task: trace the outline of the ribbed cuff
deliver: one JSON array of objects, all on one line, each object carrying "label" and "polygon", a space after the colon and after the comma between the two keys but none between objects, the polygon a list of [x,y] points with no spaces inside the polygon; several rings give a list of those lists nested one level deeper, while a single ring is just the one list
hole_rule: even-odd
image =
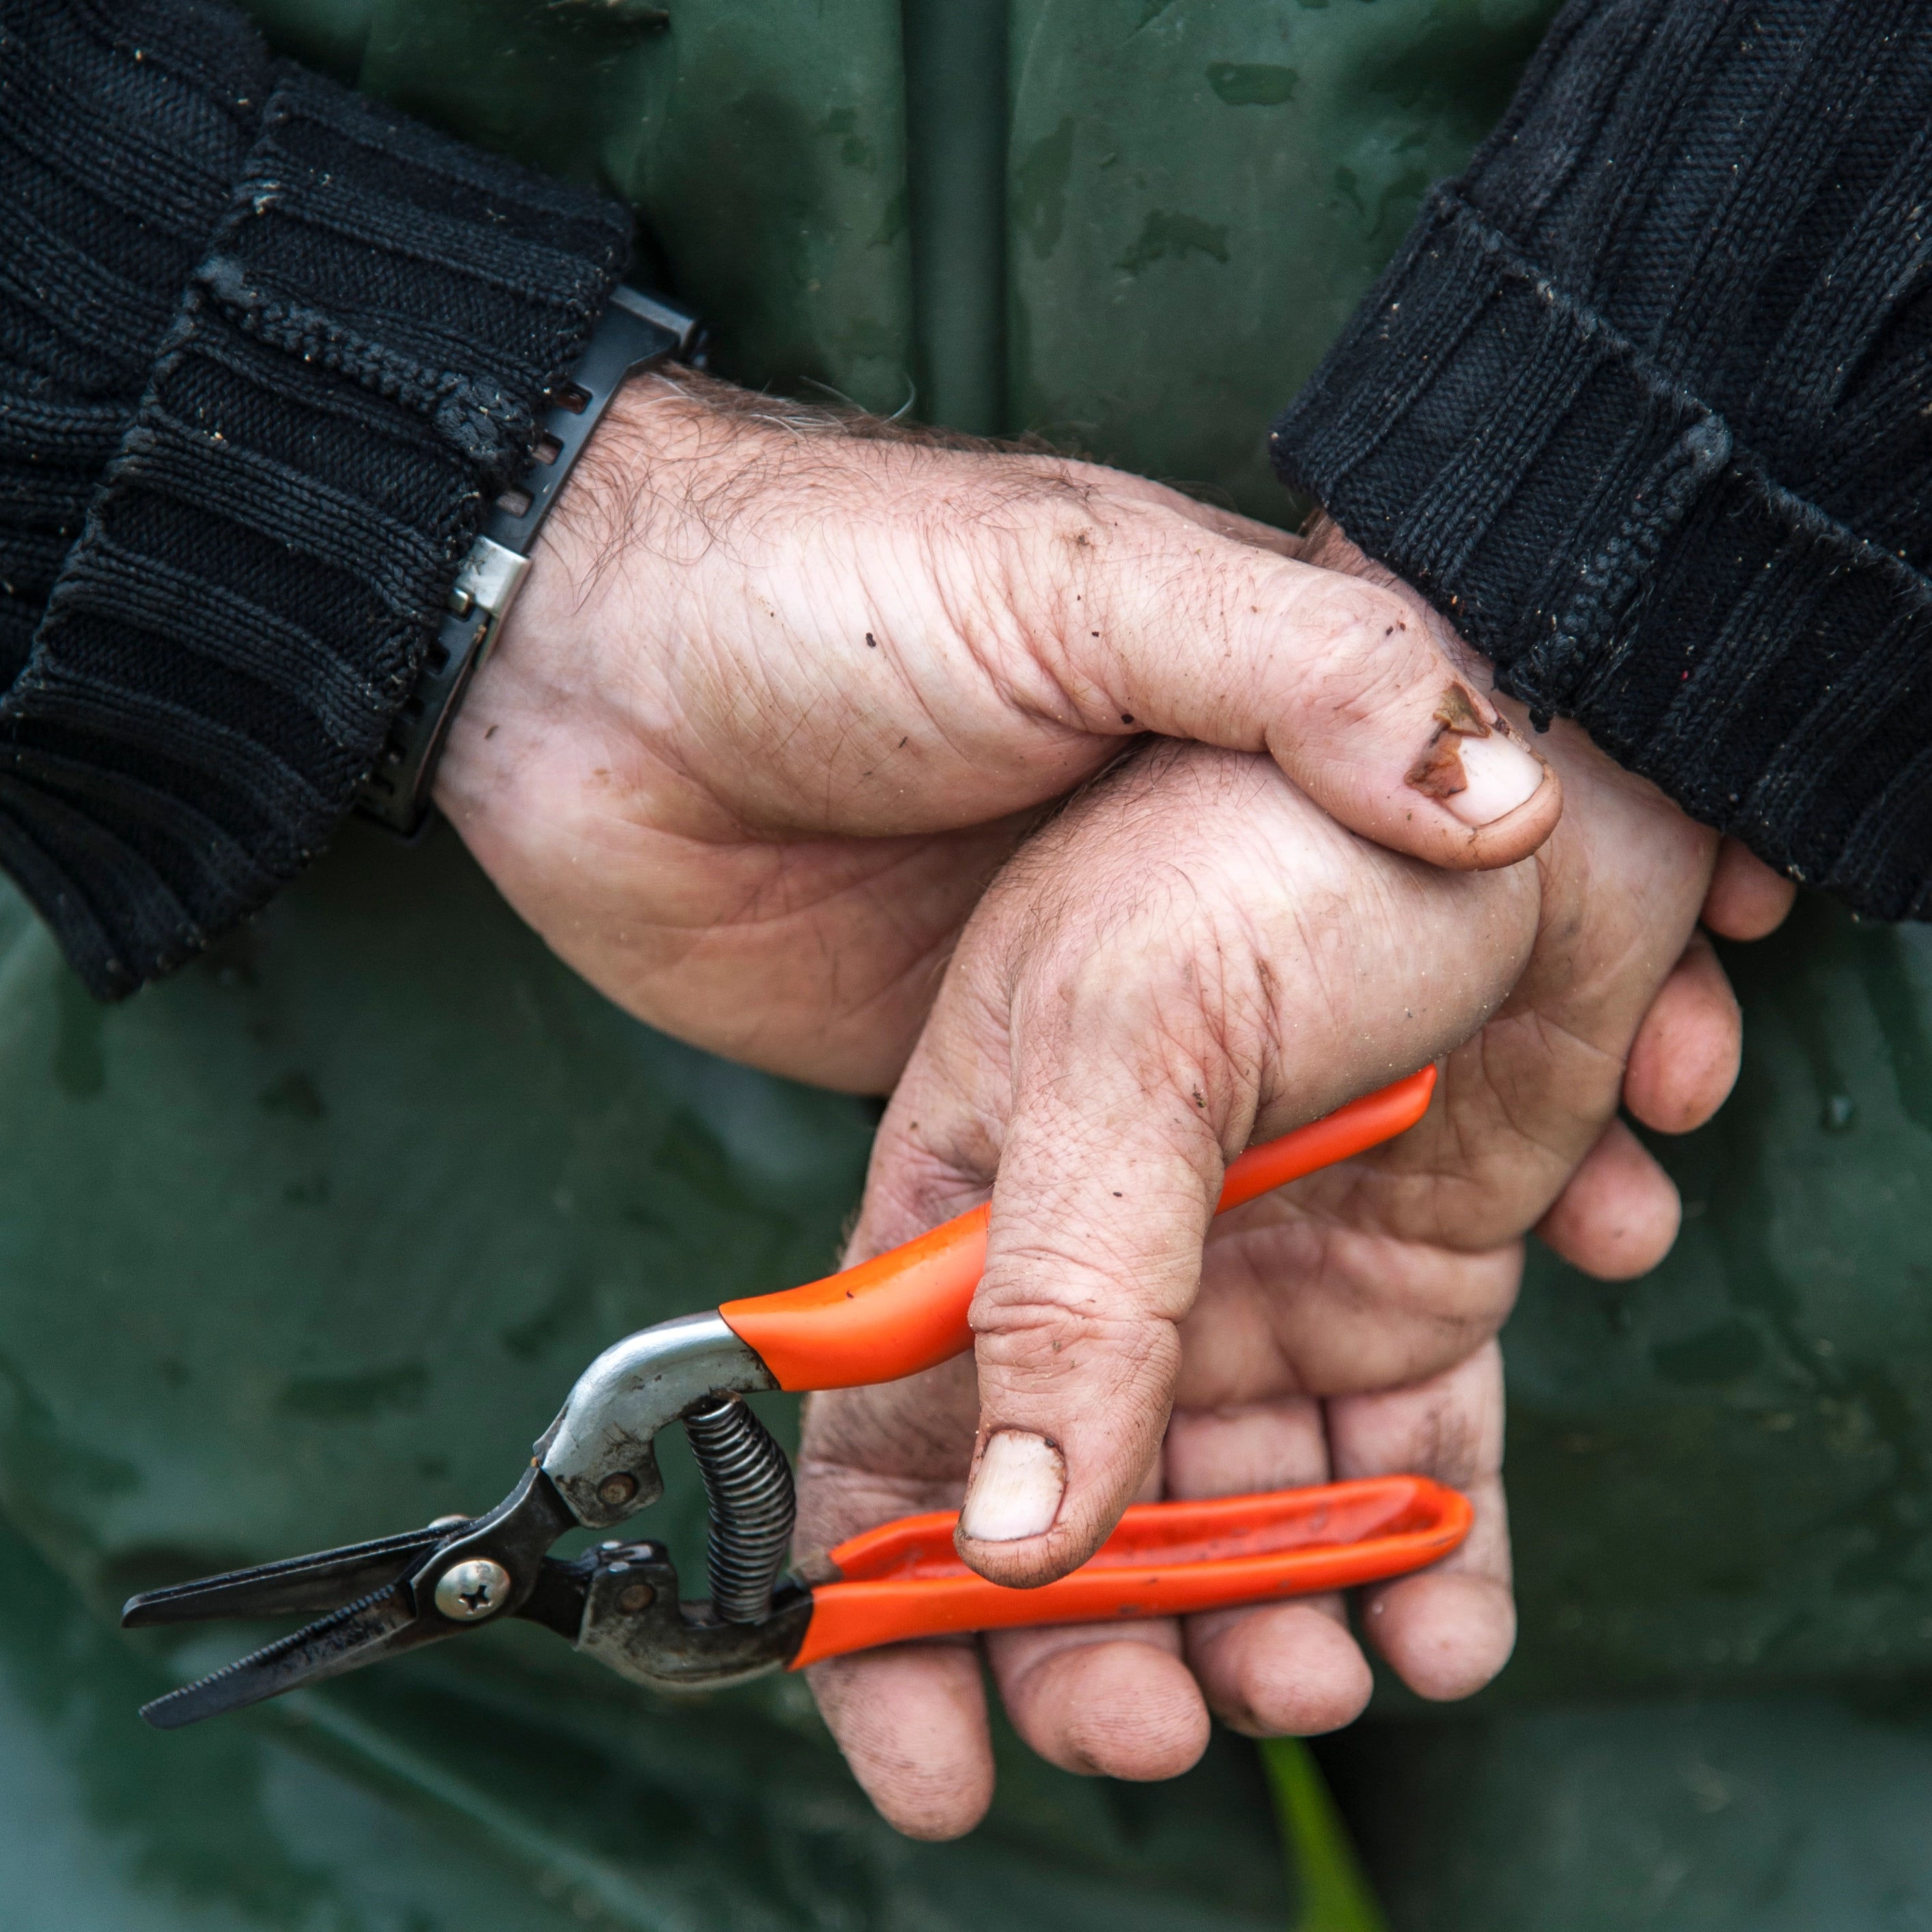
[{"label": "ribbed cuff", "polygon": [[326,842],[409,694],[461,556],[532,442],[541,396],[572,367],[627,255],[630,223],[623,209],[464,148],[315,77],[284,68],[262,109],[260,130],[56,586],[26,665],[0,705],[0,861],[34,902],[93,992],[116,998],[178,964],[258,908]]},{"label": "ribbed cuff", "polygon": [[1532,262],[1454,192],[1438,189],[1411,240],[1271,439],[1276,468],[1288,484],[1319,500],[1351,538],[1423,591],[1496,666],[1500,684],[1538,717],[1574,717],[1612,757],[1660,784],[1698,820],[1736,835],[1773,866],[1886,919],[1932,916],[1932,586],[1918,571],[1780,484],[1718,414]]}]

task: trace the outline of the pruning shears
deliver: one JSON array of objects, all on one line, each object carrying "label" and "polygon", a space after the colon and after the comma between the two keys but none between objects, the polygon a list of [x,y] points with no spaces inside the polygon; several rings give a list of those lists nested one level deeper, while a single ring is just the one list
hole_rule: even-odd
[{"label": "pruning shears", "polygon": [[[970,1572],[952,1550],[956,1513],[935,1512],[888,1522],[786,1571],[795,1513],[792,1474],[784,1451],[742,1399],[747,1393],[863,1386],[914,1374],[970,1348],[968,1309],[986,1259],[988,1208],[983,1205],[886,1254],[814,1282],[656,1324],[616,1342],[585,1370],[509,1496],[484,1516],[440,1518],[422,1529],[140,1594],[123,1608],[124,1627],[308,1616],[305,1627],[143,1708],[154,1727],[172,1730],[515,1616],[544,1625],[626,1678],[664,1690],[703,1690],[902,1640],[999,1628],[1168,1616],[1331,1590],[1412,1571],[1456,1548],[1472,1520],[1466,1498],[1420,1475],[1396,1475],[1268,1493],[1135,1505],[1093,1558],[1065,1577],[1036,1589],[1004,1588]],[[1391,1138],[1422,1118],[1436,1080],[1432,1066],[1240,1156],[1228,1169],[1217,1213]],[[662,1494],[653,1438],[674,1420],[686,1429],[710,1505],[710,1599],[684,1602],[670,1553],[656,1541],[605,1539],[571,1562],[548,1554],[567,1532],[614,1528]]]}]

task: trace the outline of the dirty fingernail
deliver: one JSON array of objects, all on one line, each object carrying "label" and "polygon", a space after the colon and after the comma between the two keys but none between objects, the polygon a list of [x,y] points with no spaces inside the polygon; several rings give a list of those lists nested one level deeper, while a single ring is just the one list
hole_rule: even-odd
[{"label": "dirty fingernail", "polygon": [[1066,1486],[1065,1464],[1059,1449],[1044,1437],[1028,1431],[1004,1429],[988,1437],[970,1483],[960,1520],[961,1533],[970,1540],[989,1542],[1013,1541],[1039,1535],[1050,1528],[1058,1515]]},{"label": "dirty fingernail", "polygon": [[1548,776],[1547,768],[1491,710],[1486,713],[1472,692],[1458,682],[1444,688],[1434,713],[1437,729],[1407,776],[1407,783],[1441,802],[1454,816],[1474,830],[1488,826],[1532,798]]},{"label": "dirty fingernail", "polygon": [[1448,810],[1464,824],[1474,828],[1489,825],[1528,800],[1541,786],[1546,775],[1545,766],[1531,752],[1498,730],[1482,737],[1461,737],[1453,740],[1460,754],[1465,785],[1443,800]]}]

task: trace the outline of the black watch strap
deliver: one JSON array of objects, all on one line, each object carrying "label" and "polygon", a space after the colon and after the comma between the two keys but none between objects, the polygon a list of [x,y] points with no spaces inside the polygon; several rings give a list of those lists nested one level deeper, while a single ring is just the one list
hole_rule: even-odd
[{"label": "black watch strap", "polygon": [[692,360],[700,329],[697,319],[663,299],[620,284],[566,383],[553,394],[530,464],[513,487],[498,498],[460,570],[416,688],[399,714],[381,755],[357,790],[356,808],[404,836],[413,836],[431,816],[434,779],[448,729],[476,670],[488,656],[527,570],[537,532],[606,407],[628,376],[666,359]]}]

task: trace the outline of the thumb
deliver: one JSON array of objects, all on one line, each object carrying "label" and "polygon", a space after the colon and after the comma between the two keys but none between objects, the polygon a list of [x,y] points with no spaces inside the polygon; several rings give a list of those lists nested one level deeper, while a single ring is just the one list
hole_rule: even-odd
[{"label": "thumb", "polygon": [[1077,1078],[1069,1085],[1022,1090],[1009,1124],[994,1194],[986,1270],[971,1309],[980,1402],[980,1431],[956,1544],[963,1558],[993,1582],[1022,1588],[1051,1581],[1087,1559],[1140,1489],[1160,1452],[1180,1362],[1178,1322],[1192,1306],[1199,1284],[1204,1239],[1221,1182],[1223,1152],[1199,1108],[1170,1084],[1154,1092],[1132,1081],[1086,1085]]},{"label": "thumb", "polygon": [[1401,585],[1288,557],[1162,506],[1113,502],[1060,551],[1074,560],[1057,617],[1066,682],[1096,730],[1124,724],[1230,750],[1265,753],[1337,823],[1392,850],[1454,869],[1486,869],[1520,862],[1544,843],[1562,815],[1561,781],[1484,693],[1487,671],[1426,602]]},{"label": "thumb", "polygon": [[981,1408],[957,1548],[968,1564],[994,1582],[1024,1588],[1063,1575],[1090,1556],[1154,1465],[1170,1411],[1181,1354],[1177,1326],[1196,1298],[1206,1234],[1230,1155],[1246,1145],[1259,1118],[1272,1136],[1406,1073],[1475,1030],[1520,971],[1534,926],[1534,880],[1516,872],[1457,878],[1391,859],[1339,829],[1268,764],[1188,746],[1150,752],[1088,790],[1011,863],[975,913],[882,1127],[868,1186],[865,1240],[898,1238],[958,1207],[960,1181],[994,1180],[985,1268],[970,1309]]}]

